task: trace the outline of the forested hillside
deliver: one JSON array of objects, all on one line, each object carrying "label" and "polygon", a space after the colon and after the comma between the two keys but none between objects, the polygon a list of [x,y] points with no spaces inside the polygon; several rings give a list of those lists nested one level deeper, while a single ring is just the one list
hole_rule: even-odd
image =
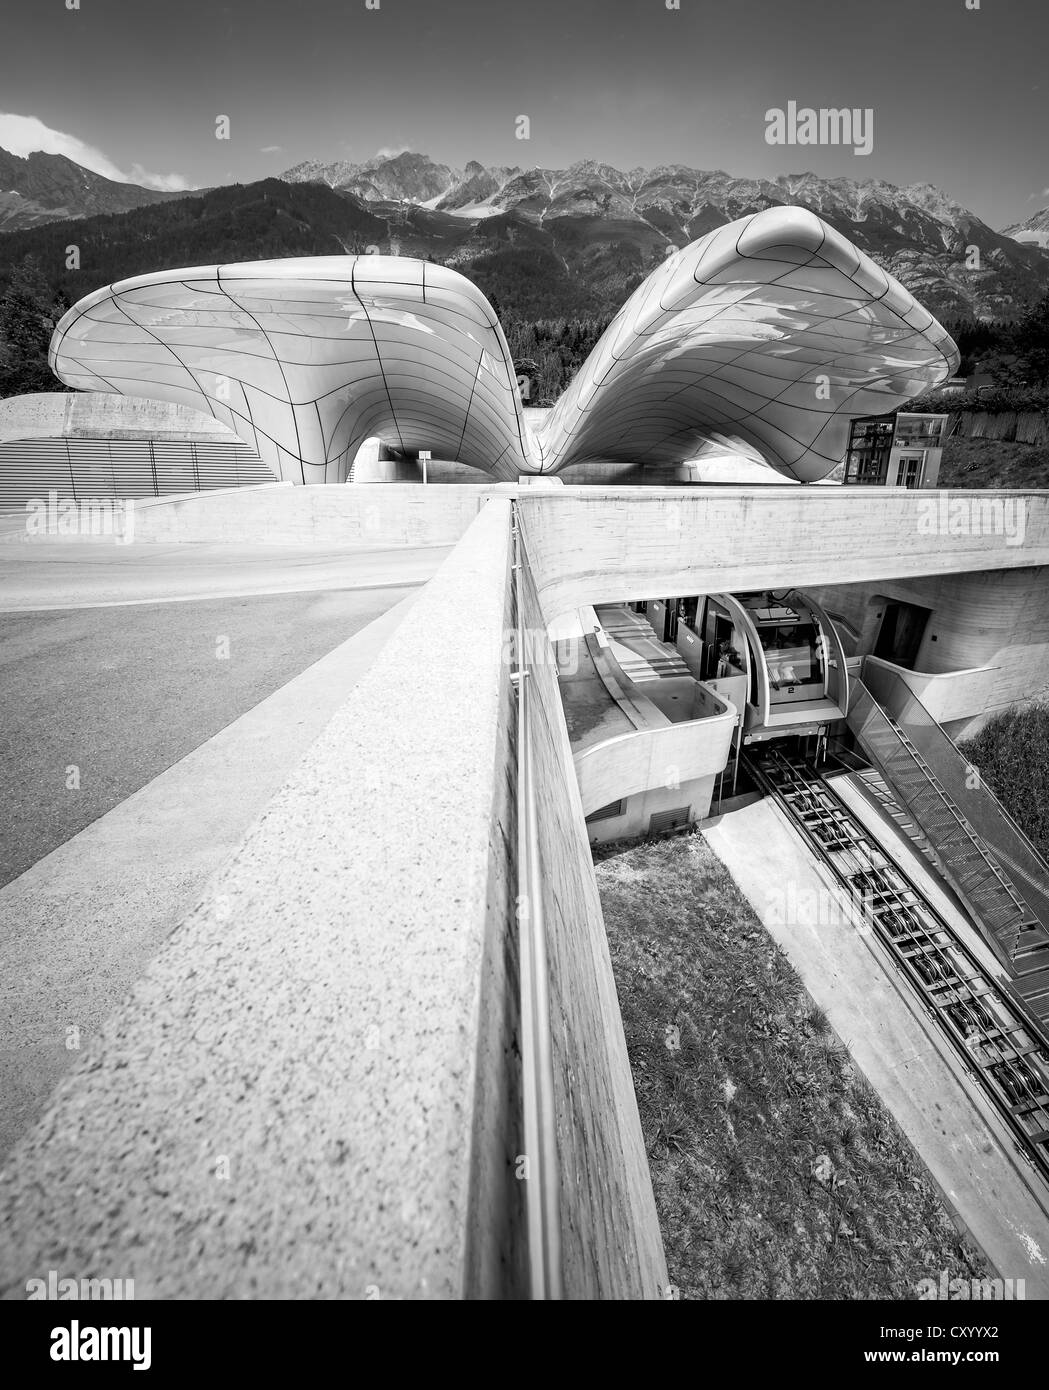
[{"label": "forested hillside", "polygon": [[[54,324],[68,306],[95,289],[121,279],[165,268],[302,256],[362,254],[376,247],[383,253],[414,256],[451,267],[473,280],[487,294],[501,321],[519,374],[530,378],[529,403],[549,406],[560,395],[618,308],[662,260],[668,243],[649,223],[563,214],[544,224],[515,209],[478,220],[420,206],[367,201],[317,182],[289,183],[272,178],[255,184],[226,186],[121,213],[51,223],[0,236],[0,394],[61,388],[46,367],[47,344]],[[1045,356],[1044,300],[1040,318],[1022,317],[1027,347],[1042,333],[1032,361],[1017,342],[1013,324],[944,319],[945,327],[956,336],[963,355],[963,374],[982,361],[1003,384],[1016,387],[1041,372]]]}]

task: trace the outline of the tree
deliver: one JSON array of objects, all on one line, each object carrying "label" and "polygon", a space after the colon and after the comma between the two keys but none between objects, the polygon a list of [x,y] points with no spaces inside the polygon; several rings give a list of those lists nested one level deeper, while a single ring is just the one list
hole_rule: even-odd
[{"label": "tree", "polygon": [[30,254],[12,269],[7,288],[0,300],[0,397],[39,392],[65,391],[48,366],[48,349],[55,324],[64,310],[45,279],[37,262]]},{"label": "tree", "polygon": [[1049,383],[1049,291],[1017,321],[1010,335],[1010,345],[1017,358],[1017,372],[1024,384],[1036,386]]}]

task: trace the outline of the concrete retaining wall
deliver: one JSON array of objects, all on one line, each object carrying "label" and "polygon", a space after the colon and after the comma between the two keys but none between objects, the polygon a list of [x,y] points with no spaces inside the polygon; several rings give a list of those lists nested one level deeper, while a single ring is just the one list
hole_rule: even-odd
[{"label": "concrete retaining wall", "polygon": [[670,788],[659,786],[622,800],[622,813],[588,822],[588,836],[592,845],[601,845],[648,835],[652,830],[652,817],[669,812],[684,815],[681,824],[700,822],[710,814],[716,782],[715,774]]},{"label": "concrete retaining wall", "polygon": [[[410,457],[397,457],[376,439],[365,442],[358,451],[348,481],[353,484],[405,482],[422,485],[424,480],[422,463]],[[460,463],[441,460],[430,460],[426,466],[426,485],[438,485],[470,483],[482,486],[491,486],[493,478],[482,470]]]}]

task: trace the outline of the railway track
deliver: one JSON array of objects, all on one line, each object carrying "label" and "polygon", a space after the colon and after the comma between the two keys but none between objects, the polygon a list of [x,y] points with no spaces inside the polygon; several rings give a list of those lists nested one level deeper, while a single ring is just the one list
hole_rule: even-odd
[{"label": "railway track", "polygon": [[1013,990],[989,971],[836,793],[832,784],[812,764],[772,748],[747,758],[748,771],[757,785],[773,796],[864,918],[891,959],[990,1101],[1020,1152],[1049,1189],[1049,1042],[1039,1022]]}]

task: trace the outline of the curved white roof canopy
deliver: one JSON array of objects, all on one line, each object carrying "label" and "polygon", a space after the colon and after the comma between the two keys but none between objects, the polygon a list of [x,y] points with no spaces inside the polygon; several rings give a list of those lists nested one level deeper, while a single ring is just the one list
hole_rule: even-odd
[{"label": "curved white roof canopy", "polygon": [[525,424],[506,342],[493,310],[476,286],[455,272],[420,260],[378,256],[303,258],[168,271],[122,281],[86,297],[65,315],[55,330],[49,359],[56,375],[71,387],[149,397],[207,410],[254,446],[280,477],[308,483],[344,481],[360,443],[371,435],[408,454],[423,449],[506,478],[600,460],[661,464],[693,458],[706,442],[751,446],[786,476],[806,482],[824,477],[842,459],[852,417],[887,412],[954,374],[959,356],[949,336],[901,285],[811,212],[781,207],[724,226],[666,259],[625,304],[538,432]]}]

